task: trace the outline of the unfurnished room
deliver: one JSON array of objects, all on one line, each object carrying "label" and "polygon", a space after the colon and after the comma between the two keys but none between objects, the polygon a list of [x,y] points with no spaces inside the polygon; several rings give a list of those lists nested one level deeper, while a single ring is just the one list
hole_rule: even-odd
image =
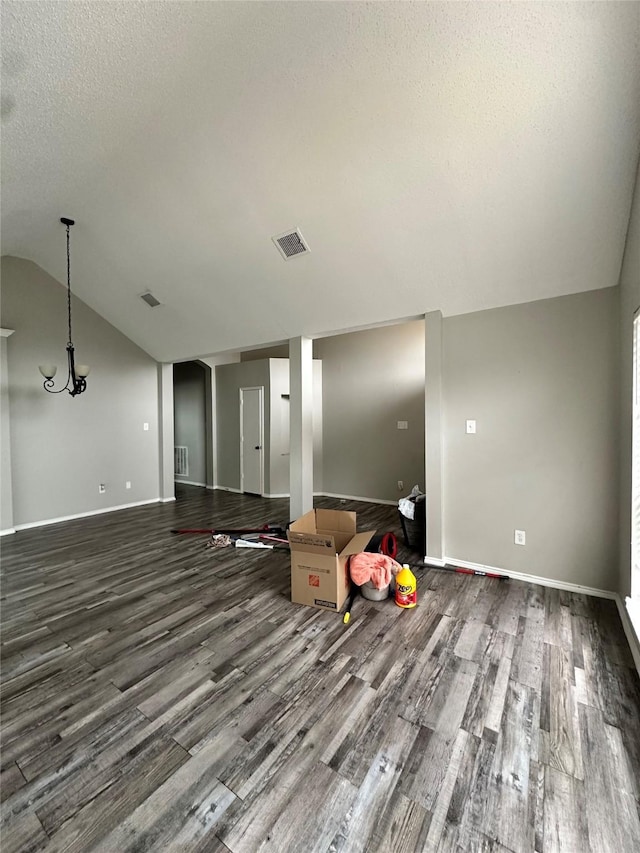
[{"label": "unfurnished room", "polygon": [[637,853],[640,840],[640,2],[374,2],[165,0],[2,0],[1,14],[0,551],[0,850],[7,853]]}]

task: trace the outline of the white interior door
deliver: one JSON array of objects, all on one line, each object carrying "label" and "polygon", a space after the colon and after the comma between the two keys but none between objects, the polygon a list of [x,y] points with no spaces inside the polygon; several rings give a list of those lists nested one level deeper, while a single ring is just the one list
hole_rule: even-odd
[{"label": "white interior door", "polygon": [[264,488],[264,461],[263,438],[264,434],[263,419],[263,387],[240,388],[240,411],[241,445],[240,449],[241,459],[241,491],[262,496]]}]

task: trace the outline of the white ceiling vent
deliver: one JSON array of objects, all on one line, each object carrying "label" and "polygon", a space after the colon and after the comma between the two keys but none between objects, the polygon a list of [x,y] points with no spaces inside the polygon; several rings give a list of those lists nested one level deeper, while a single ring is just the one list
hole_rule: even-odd
[{"label": "white ceiling vent", "polygon": [[161,304],[152,293],[146,292],[139,297],[150,307],[153,308]]},{"label": "white ceiling vent", "polygon": [[271,238],[285,260],[300,256],[309,253],[310,250],[299,229],[296,229]]}]

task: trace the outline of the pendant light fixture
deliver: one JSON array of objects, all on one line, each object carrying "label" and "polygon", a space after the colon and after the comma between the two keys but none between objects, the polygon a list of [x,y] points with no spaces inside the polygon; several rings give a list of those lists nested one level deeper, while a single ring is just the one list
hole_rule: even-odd
[{"label": "pendant light fixture", "polygon": [[75,224],[74,220],[62,217],[60,221],[66,226],[67,242],[67,296],[68,318],[68,342],[66,347],[68,364],[68,375],[66,384],[62,388],[54,389],[53,377],[57,374],[57,365],[39,365],[40,372],[45,379],[43,388],[50,393],[60,393],[67,389],[72,397],[84,392],[87,386],[86,378],[90,371],[89,365],[75,365],[74,350],[72,339],[71,314],[70,260],[70,227]]}]

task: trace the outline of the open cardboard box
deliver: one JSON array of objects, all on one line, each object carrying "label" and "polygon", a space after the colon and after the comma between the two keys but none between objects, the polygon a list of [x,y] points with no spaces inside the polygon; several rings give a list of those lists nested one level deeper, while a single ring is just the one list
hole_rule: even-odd
[{"label": "open cardboard box", "polygon": [[290,525],[287,535],[290,544],[291,558],[291,597],[293,602],[336,611],[341,609],[348,593],[350,584],[347,564],[349,556],[364,551],[376,530],[357,533],[356,512],[322,509],[316,509],[308,512]]}]

